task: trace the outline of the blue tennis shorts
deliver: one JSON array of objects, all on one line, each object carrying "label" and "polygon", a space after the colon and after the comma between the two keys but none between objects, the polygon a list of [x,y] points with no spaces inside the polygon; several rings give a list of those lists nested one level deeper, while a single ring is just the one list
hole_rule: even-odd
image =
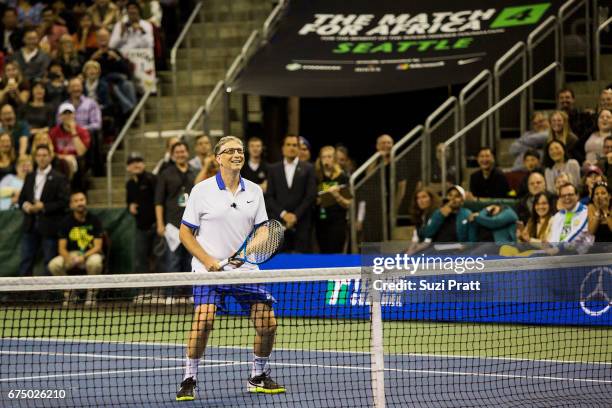
[{"label": "blue tennis shorts", "polygon": [[276,303],[276,300],[268,290],[264,284],[250,284],[246,285],[208,285],[194,286],[193,289],[194,302],[195,306],[203,304],[214,304],[221,310],[225,310],[225,300],[227,296],[233,297],[240,305],[244,312],[249,312],[252,304],[257,303],[262,303],[271,304]]}]

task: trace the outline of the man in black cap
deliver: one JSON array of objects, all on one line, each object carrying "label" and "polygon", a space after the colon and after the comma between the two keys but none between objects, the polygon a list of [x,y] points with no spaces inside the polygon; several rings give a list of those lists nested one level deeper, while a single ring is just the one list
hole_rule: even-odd
[{"label": "man in black cap", "polygon": [[[129,213],[134,216],[136,225],[133,246],[134,261],[133,268],[133,272],[138,273],[143,273],[152,272],[151,266],[155,264],[151,260],[153,253],[153,249],[157,239],[155,224],[155,215],[154,202],[156,182],[156,176],[145,170],[145,165],[143,156],[138,152],[131,152],[127,159],[127,170],[130,177],[126,184],[126,201]],[[137,299],[137,301],[145,300],[142,294]]]}]

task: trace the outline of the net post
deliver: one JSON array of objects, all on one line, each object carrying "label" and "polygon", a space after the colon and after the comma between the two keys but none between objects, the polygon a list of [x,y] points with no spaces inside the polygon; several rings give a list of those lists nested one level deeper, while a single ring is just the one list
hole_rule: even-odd
[{"label": "net post", "polygon": [[381,295],[380,291],[373,288],[372,272],[371,269],[366,273],[371,305],[371,360],[372,388],[375,408],[384,408],[386,403],[385,398],[384,365],[384,357],[383,326],[381,302]]}]

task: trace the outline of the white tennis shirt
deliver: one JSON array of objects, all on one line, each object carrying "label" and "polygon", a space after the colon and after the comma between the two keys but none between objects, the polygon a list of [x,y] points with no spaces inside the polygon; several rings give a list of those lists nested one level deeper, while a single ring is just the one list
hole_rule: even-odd
[{"label": "white tennis shirt", "polygon": [[[209,255],[219,260],[223,260],[233,255],[241,246],[255,225],[268,220],[262,189],[256,184],[240,177],[240,184],[235,194],[227,190],[219,171],[216,176],[207,179],[194,186],[188,199],[181,223],[195,231],[196,240]],[[192,268],[194,272],[206,271],[206,267],[194,256],[192,262]],[[258,269],[255,265],[246,264],[241,268],[248,269]]]}]

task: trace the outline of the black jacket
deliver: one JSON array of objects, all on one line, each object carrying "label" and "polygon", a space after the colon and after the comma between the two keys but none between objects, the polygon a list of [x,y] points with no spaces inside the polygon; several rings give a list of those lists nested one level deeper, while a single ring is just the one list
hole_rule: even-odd
[{"label": "black jacket", "polygon": [[313,165],[307,162],[299,161],[296,168],[291,188],[288,187],[285,174],[283,161],[270,165],[268,169],[268,182],[266,196],[266,204],[269,217],[280,220],[280,215],[282,211],[286,211],[294,213],[298,219],[298,226],[302,223],[306,223],[310,224],[312,211],[317,195],[317,191],[316,178]]},{"label": "black jacket", "polygon": [[[69,182],[62,174],[55,170],[51,170],[47,177],[41,196],[41,200],[44,205],[44,210],[37,214],[28,214],[24,212],[24,219],[23,228],[25,232],[36,232],[45,237],[56,237],[62,220],[68,207],[69,199]],[[34,193],[36,170],[26,176],[19,198],[19,204],[21,208],[24,202],[34,203]]]},{"label": "black jacket", "polygon": [[[24,32],[22,28],[15,28],[15,30],[9,35],[8,40],[14,53],[23,47],[23,36]],[[0,24],[0,50],[6,54],[8,54],[7,47],[9,45],[5,43],[4,38],[4,27]]]},{"label": "black jacket", "polygon": [[129,210],[129,205],[133,203],[138,204],[138,210],[135,218],[137,227],[142,230],[148,230],[156,223],[155,214],[155,192],[157,181],[156,176],[146,171],[134,179],[133,177],[129,179],[126,185],[126,202]]},{"label": "black jacket", "polygon": [[485,179],[481,169],[472,174],[470,178],[470,190],[474,196],[488,198],[506,198],[510,189],[509,185],[503,171],[496,167],[492,169],[489,178]]}]

